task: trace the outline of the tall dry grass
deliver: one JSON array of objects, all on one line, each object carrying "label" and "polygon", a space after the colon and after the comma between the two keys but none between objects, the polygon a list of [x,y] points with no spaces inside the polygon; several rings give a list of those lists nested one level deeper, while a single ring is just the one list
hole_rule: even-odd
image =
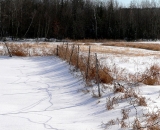
[{"label": "tall dry grass", "polygon": [[141,79],[138,81],[141,82],[147,85],[160,85],[160,67],[157,65],[152,65],[150,68],[146,69],[146,71],[141,75]]},{"label": "tall dry grass", "polygon": [[[63,59],[70,63],[71,65],[75,66],[76,71],[78,68],[82,74],[84,79],[88,82],[94,81],[97,82],[96,76],[97,78],[96,65],[96,61],[95,56],[91,55],[90,54],[89,61],[89,65],[88,62],[88,56],[86,55],[80,55],[78,52],[78,46],[74,45],[70,45],[64,44],[60,46],[59,45],[58,52],[58,56]],[[104,83],[109,84],[107,83],[112,83],[113,79],[114,78],[110,75],[110,71],[109,68],[105,67],[100,67],[99,65],[99,71],[98,76],[99,74],[99,79],[98,79],[100,83]],[[88,72],[87,70],[88,67]]]},{"label": "tall dry grass", "polygon": [[[57,46],[53,44],[53,45],[45,43],[7,43],[7,45],[10,51],[13,56],[20,56],[24,57],[29,56],[47,56],[54,55],[54,50],[56,47]],[[3,47],[5,48],[6,47],[3,43]],[[6,53],[8,52],[6,51],[5,51]]]},{"label": "tall dry grass", "polygon": [[[112,83],[113,80],[119,80],[118,81],[122,80],[127,82],[131,81],[132,83],[133,81],[136,83],[143,83],[149,85],[159,85],[160,83],[160,67],[157,65],[153,65],[142,74],[138,76],[139,78],[137,79],[137,74],[133,75],[129,75],[131,74],[127,75],[129,76],[123,75],[123,71],[120,69],[116,69],[116,70],[112,68],[112,69],[106,66],[101,66],[99,62],[99,79],[100,83],[104,83],[109,84],[107,83]],[[89,60],[89,64],[87,64],[88,62],[88,53],[86,47],[85,50],[85,55],[79,55],[77,46],[75,44],[71,45],[64,44],[60,46],[59,47],[59,56],[63,59],[64,59],[72,65],[79,69],[82,73],[85,80],[86,76],[86,71],[88,66],[89,70],[88,68],[87,79],[87,81],[92,81],[92,80],[96,82],[96,62],[94,54],[93,56],[93,51],[91,48],[91,53]],[[80,50],[84,51],[84,50],[83,46],[79,46],[82,48]],[[113,76],[117,78],[115,79],[111,76],[113,75],[115,75]],[[128,79],[129,77],[131,79]],[[78,65],[77,63],[78,60]],[[74,50],[73,48],[74,46]],[[128,78],[126,78],[127,76]]]}]

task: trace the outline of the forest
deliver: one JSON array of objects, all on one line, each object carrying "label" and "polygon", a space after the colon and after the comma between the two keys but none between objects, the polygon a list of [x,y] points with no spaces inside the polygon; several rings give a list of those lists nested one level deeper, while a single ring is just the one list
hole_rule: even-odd
[{"label": "forest", "polygon": [[131,40],[144,39],[150,39],[154,40],[160,38],[160,8],[159,3],[153,0],[144,0],[140,3],[138,3],[134,0],[130,3],[130,6],[126,7],[122,5],[115,0],[102,1],[84,0],[0,0],[0,40],[4,37],[11,37],[13,41],[19,38],[41,38],[43,37],[48,39],[52,38],[63,39],[114,39],[112,40],[121,39]]}]

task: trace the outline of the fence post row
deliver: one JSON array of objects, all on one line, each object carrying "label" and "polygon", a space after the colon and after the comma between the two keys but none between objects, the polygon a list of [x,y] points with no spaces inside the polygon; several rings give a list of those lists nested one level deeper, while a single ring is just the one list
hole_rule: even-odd
[{"label": "fence post row", "polygon": [[[99,66],[98,62],[97,53],[95,53],[95,60],[96,64],[95,62],[96,66],[96,78],[98,89],[98,96],[101,97],[100,87],[99,74]],[[90,60],[91,46],[89,46],[88,57],[87,63],[86,74],[86,82],[88,79],[88,73],[90,65]],[[77,58],[76,69],[78,69],[79,61],[79,46],[78,44],[77,53]],[[75,45],[73,45],[72,48],[69,61],[69,64],[71,64],[71,61],[74,50]],[[67,45],[65,52],[66,52],[65,59],[68,57],[66,56],[68,51],[69,45],[68,47],[68,42]],[[57,44],[57,57],[59,54],[59,47]],[[64,49],[63,46],[62,44],[62,49]]]},{"label": "fence post row", "polygon": [[77,61],[76,66],[76,70],[78,70],[79,64],[79,46],[78,44],[77,53]]},{"label": "fence post row", "polygon": [[89,65],[90,63],[90,52],[91,46],[89,46],[88,58],[86,71],[86,82],[88,78]]},{"label": "fence post row", "polygon": [[96,65],[96,77],[98,88],[98,96],[100,97],[101,96],[99,82],[99,68],[98,63],[97,54],[95,52]]}]

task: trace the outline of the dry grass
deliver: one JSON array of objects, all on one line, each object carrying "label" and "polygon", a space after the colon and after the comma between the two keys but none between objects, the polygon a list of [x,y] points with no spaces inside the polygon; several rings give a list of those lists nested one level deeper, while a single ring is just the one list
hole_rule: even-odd
[{"label": "dry grass", "polygon": [[160,117],[160,110],[159,109],[156,111],[149,112],[146,114],[144,114],[145,124],[143,128],[147,128],[147,130],[160,130],[160,124],[159,126],[160,121],[159,123]]},{"label": "dry grass", "polygon": [[134,89],[130,87],[128,88],[127,88],[124,94],[124,99],[131,98],[132,97],[137,99],[138,98],[138,94],[136,93],[135,89]]},{"label": "dry grass", "polygon": [[[97,45],[99,44],[89,43],[84,44],[80,43],[74,43],[76,46],[76,44],[80,45],[80,48],[81,52],[88,52],[88,46],[91,46],[91,52],[93,53],[97,52],[95,53],[106,54],[112,54],[118,56],[123,56],[121,55],[128,56],[135,56],[133,57],[138,56],[155,56],[160,57],[160,54],[156,51],[153,52],[152,50],[149,54],[147,50],[147,52],[139,50],[139,49],[143,49],[142,48],[136,49],[134,49],[134,52],[132,48],[128,47],[118,48],[120,47],[116,48],[115,46],[114,50],[112,46],[108,46],[101,44]],[[121,44],[121,42],[117,42],[114,44]],[[148,46],[152,46],[152,44],[147,44]],[[157,44],[157,46],[159,45],[160,47],[160,44]],[[132,44],[136,44],[138,43],[134,43]],[[128,44],[130,43],[125,43]],[[110,44],[109,42],[108,44]]]},{"label": "dry grass", "polygon": [[121,112],[122,116],[122,120],[128,119],[129,117],[130,109],[122,109]]},{"label": "dry grass", "polygon": [[155,113],[156,112],[152,112],[145,115],[147,117],[147,121],[148,125],[152,125],[155,121],[159,119],[160,115],[159,111],[157,114],[157,112]]},{"label": "dry grass", "polygon": [[111,126],[117,124],[117,121],[112,119],[110,120],[106,123],[103,123],[102,121],[102,126],[106,128],[107,129]]},{"label": "dry grass", "polygon": [[142,74],[141,80],[144,84],[149,85],[159,85],[160,83],[160,67],[158,65],[154,65],[152,66],[148,69],[145,69],[147,70],[143,73],[145,74]]},{"label": "dry grass", "polygon": [[142,129],[141,126],[142,128],[140,120],[136,118],[134,121],[133,126],[133,130],[142,130]]},{"label": "dry grass", "polygon": [[128,127],[126,121],[125,123],[123,119],[120,123],[121,124],[121,128],[127,128]]},{"label": "dry grass", "polygon": [[87,44],[92,43],[90,44],[95,43],[105,43],[108,42],[106,43],[110,42],[114,42],[112,41],[117,42],[124,42],[124,40],[119,40],[105,39],[83,39],[79,40],[70,40],[76,44],[79,43],[83,43]]},{"label": "dry grass", "polygon": [[133,43],[131,42],[117,42],[119,43],[113,42],[107,42],[109,43],[104,43],[101,45],[106,46],[110,46],[125,47],[129,47],[143,49],[151,50],[156,51],[160,51],[160,44],[150,44],[140,43],[136,42],[138,43],[134,42]]},{"label": "dry grass", "polygon": [[121,84],[114,83],[114,89],[113,87],[114,93],[120,93],[118,92],[124,93],[125,91],[124,86],[120,85]]},{"label": "dry grass", "polygon": [[150,126],[147,130],[160,130],[160,126],[158,125],[154,126]]},{"label": "dry grass", "polygon": [[108,69],[110,68],[104,67],[103,68],[99,70],[99,73],[100,83],[106,83],[107,84],[112,83],[113,79],[114,78],[110,75],[111,71]]},{"label": "dry grass", "polygon": [[106,99],[106,106],[107,110],[115,109],[113,108],[115,107],[113,106],[118,105],[119,101],[121,100],[120,97],[111,97],[113,98],[109,97]]},{"label": "dry grass", "polygon": [[139,100],[137,100],[137,104],[140,106],[147,106],[146,99],[146,98],[141,96],[141,97],[136,98]]},{"label": "dry grass", "polygon": [[41,44],[35,43],[7,43],[8,47],[10,51],[13,56],[20,56],[24,57],[29,56],[47,56],[54,55],[54,50],[56,47],[57,46],[53,44],[53,45],[45,43],[39,43]]},{"label": "dry grass", "polygon": [[[75,69],[80,71],[82,73],[83,77],[86,81],[87,85],[91,86],[90,85],[91,81],[96,81],[97,84],[97,81],[96,76],[97,78],[96,65],[95,67],[96,61],[95,56],[90,55],[90,57],[83,55],[79,55],[77,46],[73,45],[64,44],[64,45],[59,46],[59,52],[58,56],[63,59],[70,63],[71,65],[75,66]],[[98,74],[100,84],[101,83],[105,83],[107,84],[112,82],[113,80],[112,76],[110,74],[110,70],[106,67],[100,67],[99,65],[99,70]]]}]

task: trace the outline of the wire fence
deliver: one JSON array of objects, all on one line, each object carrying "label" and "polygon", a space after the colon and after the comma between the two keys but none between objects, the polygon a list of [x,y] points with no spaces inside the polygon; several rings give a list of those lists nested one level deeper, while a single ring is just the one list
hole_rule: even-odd
[{"label": "wire fence", "polygon": [[109,84],[107,83],[112,83],[113,79],[114,78],[110,75],[109,70],[107,67],[101,66],[96,53],[92,54],[91,53],[91,46],[88,47],[88,53],[82,55],[81,53],[80,55],[81,50],[79,45],[70,44],[66,43],[65,43],[60,46],[57,46],[55,54],[61,58],[67,61],[69,64],[74,66],[77,72],[78,70],[80,71],[82,75],[84,80],[85,80],[87,86],[91,85],[92,82],[96,83],[98,88],[98,94],[99,98],[101,96],[100,83],[104,83]]},{"label": "wire fence", "polygon": [[[119,74],[115,72],[118,70],[111,70],[111,68],[106,66],[103,65],[105,64],[100,64],[100,61],[99,61],[96,53],[93,53],[96,51],[93,51],[95,48],[91,51],[91,46],[88,46],[88,50],[86,50],[87,46],[85,46],[85,53],[82,53],[84,48],[84,47],[77,44],[70,44],[66,42],[62,42],[64,43],[59,45],[51,43],[50,45],[46,44],[42,44],[34,43],[36,44],[21,43],[17,44],[1,42],[0,45],[0,55],[17,56],[51,56],[56,55],[65,60],[70,64],[68,65],[72,65],[75,67],[75,71],[80,71],[82,75],[84,80],[86,81],[86,85],[89,86],[93,83],[97,84],[99,93],[98,95],[101,96],[99,88],[100,90],[99,84],[103,84],[101,85],[112,83],[119,78],[120,80],[124,80],[122,75],[116,75]],[[137,83],[135,84],[142,83],[149,85],[160,84],[160,67],[156,66],[153,66],[149,69],[143,74],[139,76],[141,78],[137,79],[133,76],[135,75],[131,76],[138,80],[134,82]],[[116,77],[117,79],[114,78]]]}]

